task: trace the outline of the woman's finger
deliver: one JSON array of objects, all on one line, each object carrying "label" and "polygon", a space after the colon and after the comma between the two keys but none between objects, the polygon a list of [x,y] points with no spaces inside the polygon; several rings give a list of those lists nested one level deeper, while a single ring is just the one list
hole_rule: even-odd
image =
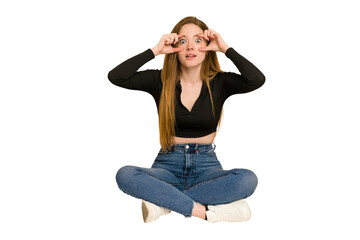
[{"label": "woman's finger", "polygon": [[205,30],[204,32],[204,36],[207,41],[209,41],[208,34],[208,30]]},{"label": "woman's finger", "polygon": [[198,36],[202,38],[206,41],[208,42],[206,43],[211,43],[209,42],[211,41],[206,39],[204,34],[199,34]]},{"label": "woman's finger", "polygon": [[172,39],[171,44],[173,44],[176,40],[177,34],[176,33],[172,33],[171,36],[171,41]]},{"label": "woman's finger", "polygon": [[204,34],[199,34],[197,36],[202,38],[206,38],[204,36]]},{"label": "woman's finger", "polygon": [[213,40],[215,37],[215,31],[211,30],[210,31],[210,36]]},{"label": "woman's finger", "polygon": [[212,35],[210,34],[212,34],[212,30],[210,29],[207,30],[208,37],[209,39]]},{"label": "woman's finger", "polygon": [[174,40],[173,44],[175,45],[178,41],[178,36],[175,32],[174,36]]},{"label": "woman's finger", "polygon": [[184,34],[180,35],[176,35],[178,34],[174,35],[177,37],[175,38],[176,40],[174,43],[174,45],[178,42],[180,38],[184,36]]},{"label": "woman's finger", "polygon": [[173,44],[176,44],[178,42],[178,38],[177,33],[174,37],[174,41]]},{"label": "woman's finger", "polygon": [[212,30],[210,29],[207,30],[208,36],[209,37],[213,36],[212,35]]},{"label": "woman's finger", "polygon": [[197,36],[204,39],[206,42],[207,40],[205,38],[204,34],[198,34]]},{"label": "woman's finger", "polygon": [[218,33],[216,31],[212,30],[212,33],[216,35],[218,35]]},{"label": "woman's finger", "polygon": [[199,49],[198,47],[198,51],[203,52],[205,52],[211,50],[207,47],[200,47]]},{"label": "woman's finger", "polygon": [[179,48],[172,48],[173,52],[174,54],[174,52],[178,52],[183,51],[183,48],[177,47]]},{"label": "woman's finger", "polygon": [[167,42],[169,38],[169,36],[167,35],[165,35],[163,36],[164,42]]},{"label": "woman's finger", "polygon": [[171,37],[167,37],[166,42],[167,45],[171,44],[172,40],[171,41]]}]

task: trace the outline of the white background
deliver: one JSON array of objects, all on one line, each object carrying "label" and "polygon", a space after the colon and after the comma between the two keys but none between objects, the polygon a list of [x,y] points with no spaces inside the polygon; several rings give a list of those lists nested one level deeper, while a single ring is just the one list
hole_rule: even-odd
[{"label": "white background", "polygon": [[[358,225],[360,197],[358,184],[360,180],[357,163],[360,159],[359,148],[359,34],[359,12],[355,1],[192,1],[38,1],[3,1],[0,6],[1,33],[0,138],[0,229],[0,239],[123,239],[128,236],[150,239],[219,239],[225,238],[246,239],[326,239],[359,239]],[[263,87],[251,93],[233,96],[225,103],[223,123],[215,141],[218,158],[226,169],[239,167],[252,169],[258,176],[259,184],[255,194],[248,199],[253,218],[247,223],[208,223],[196,218],[187,219],[176,213],[164,216],[155,222],[147,224],[142,223],[140,201],[121,192],[115,183],[115,174],[120,167],[129,164],[147,167],[151,165],[160,147],[155,103],[150,94],[120,88],[113,85],[107,79],[108,72],[123,61],[156,45],[163,34],[170,32],[177,22],[187,16],[196,16],[221,35],[226,42],[258,67],[267,77]],[[237,72],[235,65],[221,53],[217,53],[223,70]],[[162,69],[163,56],[158,56],[140,69]]]}]

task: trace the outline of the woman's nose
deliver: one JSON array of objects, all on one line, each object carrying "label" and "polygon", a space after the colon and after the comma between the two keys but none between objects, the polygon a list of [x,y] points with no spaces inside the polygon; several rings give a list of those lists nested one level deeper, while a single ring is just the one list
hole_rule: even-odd
[{"label": "woman's nose", "polygon": [[187,49],[188,50],[193,50],[194,48],[192,44],[188,44]]}]

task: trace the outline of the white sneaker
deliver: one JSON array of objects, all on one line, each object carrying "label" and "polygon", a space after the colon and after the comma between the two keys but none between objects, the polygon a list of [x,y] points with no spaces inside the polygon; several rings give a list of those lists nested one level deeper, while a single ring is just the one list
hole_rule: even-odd
[{"label": "white sneaker", "polygon": [[251,212],[249,207],[247,203],[243,200],[239,200],[227,204],[215,205],[208,205],[208,209],[210,209],[206,212],[207,220],[210,222],[217,222],[221,221],[236,222],[246,221],[250,219],[251,217]]},{"label": "white sneaker", "polygon": [[167,214],[169,214],[171,211],[162,207],[160,207],[154,204],[144,200],[142,200],[142,209],[143,219],[145,223],[151,222],[156,220],[157,219],[161,216]]}]

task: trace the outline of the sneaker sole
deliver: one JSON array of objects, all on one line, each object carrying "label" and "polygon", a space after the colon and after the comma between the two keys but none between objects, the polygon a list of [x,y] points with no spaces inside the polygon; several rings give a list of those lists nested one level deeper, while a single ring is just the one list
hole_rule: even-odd
[{"label": "sneaker sole", "polygon": [[147,221],[148,223],[149,211],[148,207],[147,207],[145,202],[143,200],[142,203],[142,210],[143,220],[146,224]]}]

